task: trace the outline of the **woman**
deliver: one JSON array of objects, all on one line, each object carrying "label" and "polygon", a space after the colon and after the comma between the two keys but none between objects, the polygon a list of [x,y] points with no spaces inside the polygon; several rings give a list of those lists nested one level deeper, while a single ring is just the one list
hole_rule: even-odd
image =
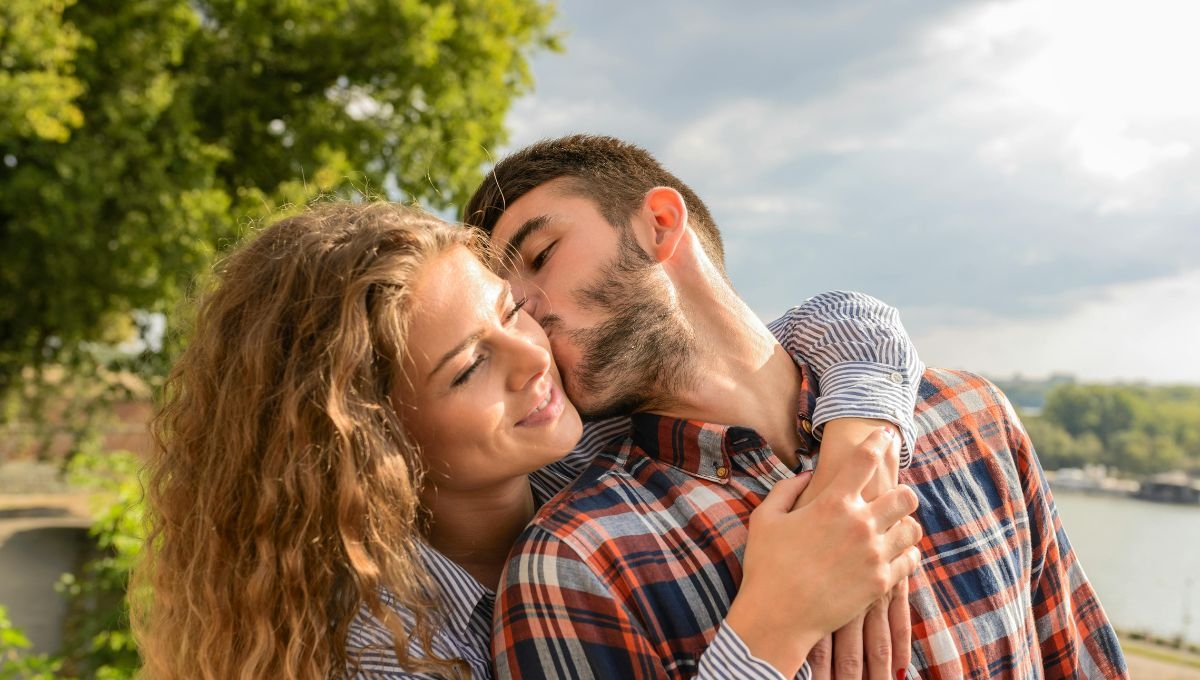
[{"label": "woman", "polygon": [[[264,677],[321,678],[391,671],[438,677],[488,677],[487,594],[497,582],[509,545],[567,472],[530,474],[563,458],[581,435],[580,417],[564,397],[544,333],[481,260],[485,248],[475,234],[399,205],[332,203],[275,223],[224,261],[216,287],[202,299],[189,345],[172,371],[163,408],[155,421],[157,453],[149,464],[150,536],[133,588],[134,625],[148,677]],[[464,612],[448,593],[466,588],[485,594]]]}]

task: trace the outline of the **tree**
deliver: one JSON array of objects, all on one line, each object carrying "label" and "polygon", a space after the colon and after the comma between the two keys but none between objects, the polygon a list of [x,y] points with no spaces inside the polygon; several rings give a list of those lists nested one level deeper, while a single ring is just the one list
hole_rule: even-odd
[{"label": "tree", "polygon": [[1049,393],[1042,413],[1043,417],[1061,427],[1075,438],[1089,432],[1095,435],[1105,448],[1113,446],[1117,434],[1129,429],[1134,423],[1137,416],[1138,401],[1130,389],[1118,386],[1088,385],[1063,385]]},{"label": "tree", "polygon": [[130,335],[132,311],[168,311],[193,279],[253,221],[324,192],[351,195],[364,190],[444,208],[464,198],[493,149],[505,141],[503,118],[512,100],[532,85],[526,59],[532,49],[557,47],[547,29],[553,6],[538,0],[132,0],[123,3],[73,3],[68,0],[6,0],[0,18],[0,252],[0,393],[13,385],[23,368],[61,360],[85,342],[122,340]]},{"label": "tree", "polygon": [[[81,36],[72,26],[63,24],[62,16],[68,2],[64,0],[9,0],[0,10],[0,138],[36,138],[65,141],[72,130],[82,123],[83,115],[73,101],[83,92],[82,84],[73,75],[73,65]],[[13,162],[5,156],[5,165]]]},{"label": "tree", "polygon": [[1062,428],[1039,417],[1023,417],[1022,419],[1027,433],[1037,452],[1040,461],[1045,469],[1052,470],[1069,467],[1080,467],[1089,461],[1079,457],[1074,438]]},{"label": "tree", "polygon": [[1200,388],[1185,386],[1154,387],[1139,385],[1062,385],[1049,392],[1041,417],[1030,423],[1031,436],[1041,452],[1045,449],[1047,459],[1056,464],[1102,463],[1129,472],[1145,474],[1173,470],[1200,470]]}]

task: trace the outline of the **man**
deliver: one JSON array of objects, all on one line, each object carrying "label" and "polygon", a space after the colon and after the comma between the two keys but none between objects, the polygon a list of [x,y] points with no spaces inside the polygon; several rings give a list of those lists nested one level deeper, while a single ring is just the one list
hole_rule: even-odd
[{"label": "man", "polygon": [[[633,413],[631,434],[598,458],[569,489],[541,510],[514,550],[497,602],[496,661],[500,677],[687,677],[697,672],[696,652],[723,626],[777,625],[769,611],[739,612],[734,597],[741,576],[748,515],[774,485],[810,465],[818,443],[802,424],[810,421],[817,390],[807,372],[735,294],[723,270],[722,244],[714,222],[697,196],[642,149],[611,138],[575,136],[534,145],[502,161],[468,204],[466,219],[488,232],[510,261],[507,276],[548,333],[568,393],[587,416]],[[930,369],[919,387],[913,460],[900,476],[920,497],[922,570],[912,579],[913,670],[923,677],[1121,677],[1127,673],[1117,639],[1070,548],[1031,445],[1006,399],[993,385],[969,373]],[[786,676],[808,673],[800,647],[751,649]],[[840,460],[832,456],[817,466],[810,491],[835,483]]]}]

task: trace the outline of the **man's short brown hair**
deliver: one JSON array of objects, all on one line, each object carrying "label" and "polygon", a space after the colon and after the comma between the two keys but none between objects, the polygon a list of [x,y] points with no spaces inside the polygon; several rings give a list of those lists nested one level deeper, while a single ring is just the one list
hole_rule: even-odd
[{"label": "man's short brown hair", "polygon": [[616,227],[626,227],[648,191],[659,186],[674,188],[684,199],[691,225],[712,262],[724,273],[724,247],[717,227],[707,207],[691,188],[667,170],[645,149],[612,137],[578,134],[539,142],[516,152],[500,161],[475,191],[464,210],[463,221],[486,232],[490,236],[504,210],[527,193],[550,181],[564,179],[567,191],[591,199],[605,219]]}]

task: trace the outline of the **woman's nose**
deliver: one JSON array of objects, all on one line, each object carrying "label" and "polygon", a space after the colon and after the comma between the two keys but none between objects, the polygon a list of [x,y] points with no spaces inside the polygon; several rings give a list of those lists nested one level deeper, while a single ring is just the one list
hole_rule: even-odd
[{"label": "woman's nose", "polygon": [[508,380],[509,389],[516,391],[522,390],[543,377],[548,371],[551,365],[551,355],[548,349],[537,342],[525,333],[518,331],[513,333],[510,344],[511,362]]}]

